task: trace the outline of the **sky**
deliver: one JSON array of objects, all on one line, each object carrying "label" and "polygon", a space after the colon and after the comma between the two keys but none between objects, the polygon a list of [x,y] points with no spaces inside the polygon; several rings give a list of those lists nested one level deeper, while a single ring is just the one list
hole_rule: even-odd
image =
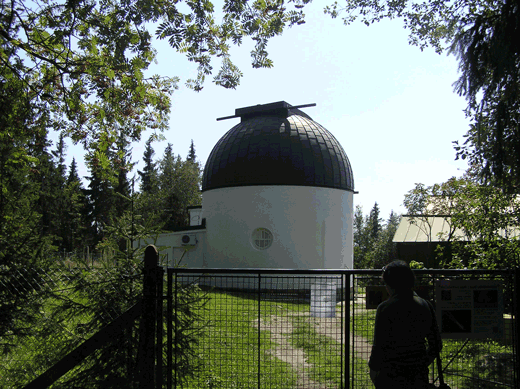
[{"label": "sky", "polygon": [[[461,176],[468,166],[464,161],[456,161],[452,141],[462,141],[470,122],[464,116],[465,100],[454,92],[452,84],[458,79],[457,62],[454,56],[436,54],[433,49],[422,50],[408,44],[408,33],[400,20],[385,21],[369,26],[358,22],[345,27],[339,19],[334,20],[323,13],[324,2],[317,2],[306,8],[306,24],[286,30],[282,36],[273,38],[267,48],[274,65],[272,69],[252,69],[250,62],[251,41],[245,41],[241,47],[232,49],[232,59],[244,74],[239,87],[234,91],[213,85],[209,77],[202,92],[194,92],[185,86],[186,79],[197,76],[195,66],[168,46],[166,41],[156,42],[158,64],[152,66],[149,72],[166,76],[180,76],[179,88],[172,96],[170,128],[163,133],[167,141],[154,144],[155,158],[161,158],[167,142],[172,143],[173,151],[185,158],[193,139],[198,159],[204,165],[216,142],[241,119],[216,121],[217,117],[233,116],[236,108],[284,100],[293,105],[316,103],[316,107],[304,108],[305,112],[334,135],[345,150],[353,169],[355,188],[354,204],[361,206],[367,215],[377,201],[382,219],[387,219],[391,211],[404,214],[403,196],[418,183],[428,185],[443,182],[454,176]],[[141,142],[132,146],[133,161],[138,164],[132,175],[143,166],[144,144],[150,133],[144,133]],[[87,176],[88,172],[80,160],[81,148],[69,146],[68,161],[74,156],[78,162],[80,176]],[[218,72],[218,61],[213,66]]]}]

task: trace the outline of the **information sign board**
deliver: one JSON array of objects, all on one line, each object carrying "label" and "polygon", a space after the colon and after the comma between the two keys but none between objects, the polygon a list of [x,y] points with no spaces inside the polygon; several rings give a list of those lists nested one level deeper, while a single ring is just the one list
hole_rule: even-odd
[{"label": "information sign board", "polygon": [[440,280],[435,283],[436,295],[436,313],[442,337],[454,339],[468,338],[475,339],[502,339],[504,335],[504,326],[503,315],[504,311],[502,285],[499,281],[487,280]]}]

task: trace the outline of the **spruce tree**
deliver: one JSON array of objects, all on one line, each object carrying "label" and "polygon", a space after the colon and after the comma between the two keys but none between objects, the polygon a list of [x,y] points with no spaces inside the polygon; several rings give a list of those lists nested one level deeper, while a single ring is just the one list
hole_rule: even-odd
[{"label": "spruce tree", "polygon": [[372,239],[377,239],[382,228],[381,226],[380,211],[377,203],[376,201],[370,213],[369,218],[370,235]]},{"label": "spruce tree", "polygon": [[114,211],[116,217],[120,217],[124,212],[130,208],[130,203],[131,187],[127,175],[129,171],[133,168],[133,163],[130,161],[131,157],[131,150],[129,147],[130,144],[122,131],[118,140],[116,143],[117,148],[113,154],[113,160],[112,162],[114,171],[117,178],[117,182],[114,189],[115,194],[114,201],[115,210]]},{"label": "spruce tree", "polygon": [[162,209],[164,224],[164,229],[170,231],[183,224],[182,221],[182,210],[180,210],[180,201],[175,190],[177,170],[180,163],[180,155],[176,158],[173,153],[172,144],[170,142],[165,149],[164,155],[160,163],[160,196],[162,200]]},{"label": "spruce tree", "polygon": [[354,245],[354,267],[359,269],[369,267],[369,264],[367,262],[367,254],[371,247],[370,231],[367,227],[368,223],[368,219],[363,215],[363,211],[362,207],[358,205],[355,210],[354,215],[353,235]]},{"label": "spruce tree", "polygon": [[51,152],[52,160],[48,159],[47,163],[48,169],[47,187],[52,189],[50,191],[42,190],[43,199],[49,209],[49,229],[47,233],[55,236],[54,241],[60,252],[64,251],[69,251],[64,242],[69,233],[69,229],[67,224],[66,205],[67,202],[65,189],[67,177],[66,176],[66,168],[65,161],[67,148],[65,142],[63,134],[61,133],[54,150]]},{"label": "spruce tree", "polygon": [[189,215],[187,211],[187,206],[200,205],[201,201],[200,189],[201,175],[201,170],[198,162],[194,160],[187,161],[183,161],[180,155],[174,156],[171,144],[168,144],[163,157],[159,164],[160,168],[160,196],[162,200],[163,220],[165,221],[164,230],[172,230],[188,226],[189,224]]},{"label": "spruce tree", "polygon": [[189,152],[187,157],[187,161],[195,162],[196,160],[196,156],[194,144],[193,140],[192,138]]},{"label": "spruce tree", "polygon": [[[39,313],[39,302],[27,298],[43,285],[28,281],[42,269],[47,267],[51,258],[51,246],[49,240],[41,234],[41,215],[39,206],[41,181],[36,178],[40,160],[34,155],[35,139],[44,139],[47,126],[47,117],[36,114],[31,104],[30,91],[26,83],[12,78],[17,66],[16,63],[13,68],[0,65],[0,279],[6,279],[18,285],[15,291],[8,287],[9,283],[0,282],[0,352],[7,352],[11,346],[12,334],[30,335],[33,329],[29,324],[34,313]],[[9,84],[3,81],[10,79]],[[41,134],[36,138],[35,133]]]},{"label": "spruce tree", "polygon": [[74,157],[69,168],[69,172],[65,186],[65,196],[66,200],[65,209],[65,225],[66,234],[62,235],[63,241],[63,248],[69,252],[81,250],[84,248],[86,239],[87,206],[85,192],[77,171],[77,165]]},{"label": "spruce tree", "polygon": [[89,237],[87,243],[90,245],[95,245],[103,239],[105,229],[108,226],[113,215],[114,207],[114,180],[113,172],[109,167],[109,162],[104,153],[92,152],[86,156],[87,166],[91,174],[86,179],[90,182],[86,191],[88,200],[87,206],[88,212],[88,223]]},{"label": "spruce tree", "polygon": [[157,173],[156,164],[153,159],[155,152],[152,146],[153,137],[150,136],[146,143],[143,159],[145,164],[143,170],[138,172],[141,179],[140,188],[141,192],[145,193],[149,193],[153,192],[156,188],[157,182]]},{"label": "spruce tree", "polygon": [[64,171],[57,166],[52,154],[61,154],[64,158],[63,144],[58,143],[58,151],[49,153],[48,149],[52,144],[47,138],[47,131],[42,131],[34,133],[28,145],[31,155],[35,157],[38,161],[38,168],[31,170],[31,179],[39,183],[39,198],[36,206],[41,216],[39,228],[35,233],[39,233],[42,238],[50,239],[56,247],[60,246],[63,214],[62,214],[64,198],[63,193],[65,179],[63,175]]}]

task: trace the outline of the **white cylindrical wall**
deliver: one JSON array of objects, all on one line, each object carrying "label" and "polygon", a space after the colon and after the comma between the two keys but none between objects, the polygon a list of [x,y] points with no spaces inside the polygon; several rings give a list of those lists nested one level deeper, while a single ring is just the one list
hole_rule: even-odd
[{"label": "white cylindrical wall", "polygon": [[[329,269],[353,268],[353,192],[337,189],[301,186],[245,186],[210,190],[203,193],[203,216],[206,220],[206,259],[210,267],[261,268]],[[252,232],[258,228],[265,228],[273,232],[273,241],[271,247],[261,250],[254,248],[251,239]]]}]

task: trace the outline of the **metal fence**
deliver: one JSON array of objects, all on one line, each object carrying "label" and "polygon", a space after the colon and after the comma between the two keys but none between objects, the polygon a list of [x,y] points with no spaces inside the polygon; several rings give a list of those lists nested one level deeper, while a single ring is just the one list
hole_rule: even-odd
[{"label": "metal fence", "polygon": [[[142,316],[112,338],[109,343],[55,383],[52,387],[132,387],[202,389],[252,388],[283,389],[372,388],[367,363],[371,352],[376,306],[386,297],[379,270],[299,270],[162,268],[152,256],[150,277],[144,276],[145,284],[153,285],[153,292],[142,285],[143,274],[138,269],[68,269],[0,274],[1,307],[15,308],[33,304],[31,322],[21,317],[26,333],[9,331],[0,338],[0,387],[13,388],[22,387],[44,372],[73,348],[90,338],[105,323],[113,322],[136,302],[142,303]],[[518,355],[519,328],[518,313],[519,271],[447,270],[416,270],[416,293],[434,303],[444,336],[442,356],[445,378],[452,388],[518,388],[520,369]],[[430,366],[430,381],[438,383],[436,371]],[[93,313],[100,316],[93,321]]]},{"label": "metal fence", "polygon": [[[204,323],[193,361],[198,364],[198,372],[191,378],[173,381],[178,388],[321,388],[372,388],[367,363],[371,352],[376,305],[385,297],[380,271],[368,270],[331,271],[327,270],[305,271],[288,270],[200,269],[167,269],[168,277],[176,283],[172,296],[187,286],[199,288],[200,300],[198,310]],[[438,270],[417,270],[416,292],[433,303],[438,309],[438,318],[444,338],[442,356],[445,380],[454,388],[518,388],[518,333],[515,273],[503,271]],[[430,368],[430,382],[438,383],[433,364]],[[172,312],[175,321],[175,308]]]},{"label": "metal fence", "polygon": [[[141,297],[142,271],[126,271],[122,268],[59,268],[48,269],[26,268],[8,272],[0,271],[0,374],[0,388],[23,388],[43,374],[73,350],[88,340],[105,325],[114,321]],[[106,346],[95,354],[83,360],[74,372],[66,374],[53,387],[79,388],[94,387],[130,387],[135,375],[138,320],[131,323],[120,324],[116,336],[111,336]],[[77,356],[69,358],[71,369],[78,364]],[[113,386],[107,384],[111,379]]]}]

